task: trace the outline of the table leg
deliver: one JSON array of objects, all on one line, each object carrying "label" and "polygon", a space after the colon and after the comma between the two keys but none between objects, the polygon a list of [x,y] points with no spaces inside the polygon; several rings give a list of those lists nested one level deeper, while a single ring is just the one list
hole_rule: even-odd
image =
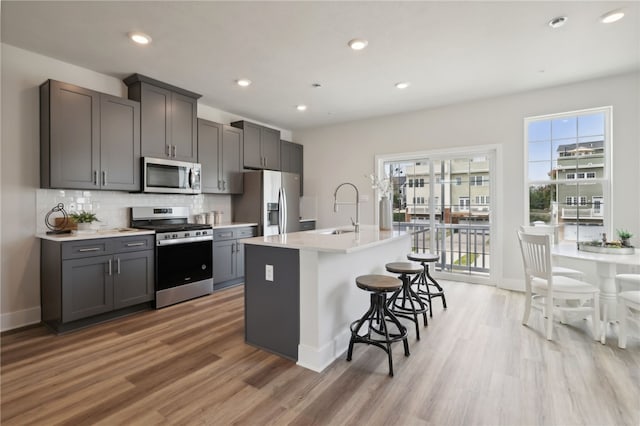
[{"label": "table leg", "polygon": [[601,343],[604,344],[606,339],[607,326],[609,322],[615,322],[617,319],[617,293],[615,281],[616,270],[616,266],[617,265],[605,262],[597,262],[598,285],[600,289],[600,306],[602,314],[602,332]]}]

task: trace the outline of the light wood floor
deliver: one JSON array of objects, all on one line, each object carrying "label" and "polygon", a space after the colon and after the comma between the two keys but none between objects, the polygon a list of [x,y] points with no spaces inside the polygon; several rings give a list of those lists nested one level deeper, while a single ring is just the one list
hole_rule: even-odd
[{"label": "light wood floor", "polygon": [[2,335],[1,416],[2,425],[165,424],[241,424],[494,425],[640,425],[640,339],[630,337],[626,351],[617,348],[612,334],[605,346],[592,340],[588,321],[567,325],[556,324],[553,343],[544,340],[540,315],[533,312],[530,328],[520,324],[524,295],[478,285],[445,283],[449,309],[445,311],[437,300],[433,318],[418,342],[410,329],[410,357],[404,358],[401,344],[394,345],[395,378],[388,377],[385,352],[377,348],[357,344],[352,363],[340,358],[321,374],[298,367],[291,362],[244,344],[242,286],[161,310],[143,313],[62,336],[55,336],[40,326]]}]

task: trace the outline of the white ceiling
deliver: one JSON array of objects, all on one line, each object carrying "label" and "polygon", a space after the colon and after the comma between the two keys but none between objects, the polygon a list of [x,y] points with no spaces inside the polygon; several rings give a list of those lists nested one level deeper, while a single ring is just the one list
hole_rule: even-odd
[{"label": "white ceiling", "polygon": [[[184,1],[136,2],[92,1],[80,2],[1,1],[2,42],[122,79],[135,72],[202,94],[201,102],[219,109],[292,130],[414,110],[545,87],[640,69],[640,3],[636,1],[506,2],[305,2],[188,2]],[[144,31],[154,39],[152,44],[143,48],[130,42],[125,34],[133,30]],[[599,22],[600,15],[624,7],[626,18],[608,26]],[[354,37],[367,38],[370,46],[357,53],[346,46]],[[570,18],[564,27],[554,30],[546,25],[550,19],[563,14]],[[238,88],[233,82],[242,76],[254,82],[249,88]],[[400,81],[411,81],[409,89],[398,90],[393,85]],[[296,111],[296,104],[308,104],[307,112]],[[313,88],[312,83],[320,83],[322,88]]]}]

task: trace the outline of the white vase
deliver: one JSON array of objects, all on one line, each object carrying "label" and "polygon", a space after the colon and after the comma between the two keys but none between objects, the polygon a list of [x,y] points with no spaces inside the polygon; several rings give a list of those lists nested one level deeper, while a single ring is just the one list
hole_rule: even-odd
[{"label": "white vase", "polygon": [[77,228],[76,233],[81,234],[92,233],[96,232],[94,225],[91,223],[77,223]]},{"label": "white vase", "polygon": [[387,196],[382,196],[379,202],[379,230],[392,230],[392,206],[391,201]]}]

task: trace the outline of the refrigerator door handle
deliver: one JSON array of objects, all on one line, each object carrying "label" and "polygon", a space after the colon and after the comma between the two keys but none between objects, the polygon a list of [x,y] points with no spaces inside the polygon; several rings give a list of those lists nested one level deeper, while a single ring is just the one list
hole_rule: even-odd
[{"label": "refrigerator door handle", "polygon": [[285,206],[284,205],[284,197],[283,190],[281,187],[278,191],[278,234],[280,234],[284,233],[284,229],[283,214]]},{"label": "refrigerator door handle", "polygon": [[286,190],[283,186],[281,189],[282,192],[283,204],[281,208],[283,212],[283,233],[287,233],[288,232],[287,228],[288,214],[287,208],[288,204],[286,192]]}]

